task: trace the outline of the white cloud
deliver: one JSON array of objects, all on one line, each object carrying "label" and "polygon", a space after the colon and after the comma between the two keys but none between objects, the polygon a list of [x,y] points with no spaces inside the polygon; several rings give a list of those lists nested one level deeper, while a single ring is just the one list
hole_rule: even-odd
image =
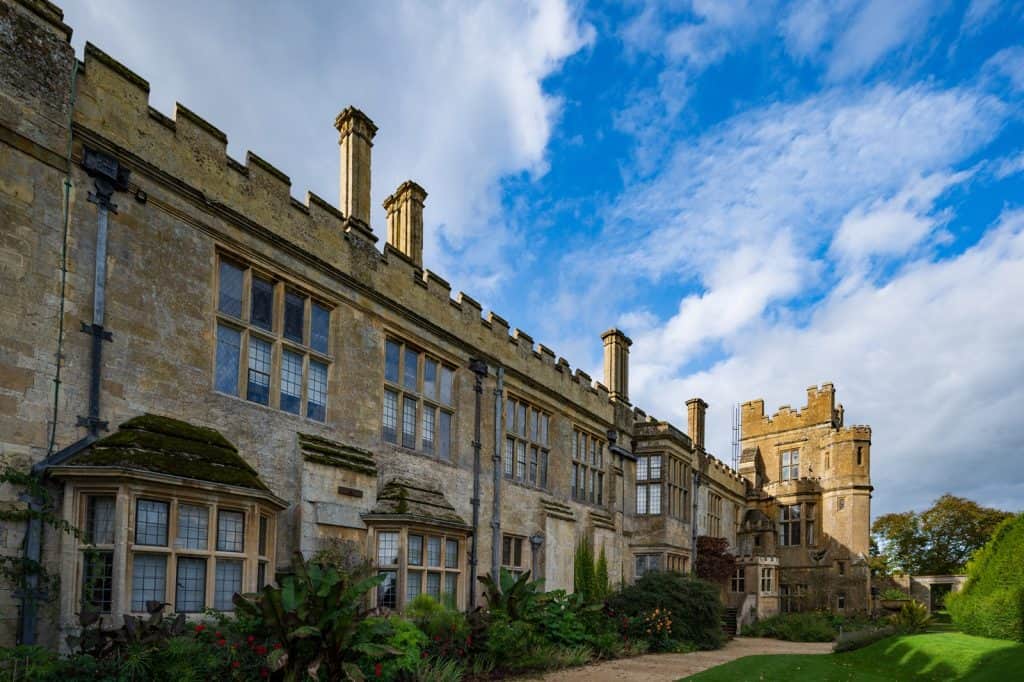
[{"label": "white cloud", "polygon": [[[100,3],[63,3],[78,49],[88,39],[151,81],[153,105],[170,114],[177,99],[228,133],[232,154],[241,159],[249,147],[291,176],[297,197],[310,189],[332,201],[337,198],[338,158],[334,116],[349,103],[361,108],[380,126],[374,149],[373,189],[375,230],[382,235],[384,220],[380,202],[404,179],[418,180],[427,190],[425,262],[480,298],[484,297],[508,269],[503,255],[518,236],[501,215],[500,179],[516,173],[543,174],[547,168],[546,148],[560,110],[560,100],[543,90],[542,81],[593,39],[593,31],[567,2],[493,3],[447,2],[431,6],[397,2],[386,12],[375,4],[323,4],[310,12],[287,5],[249,5],[243,14],[231,4],[193,2],[149,4],[123,0]],[[442,237],[451,248],[440,249]]]},{"label": "white cloud", "polygon": [[961,31],[968,34],[975,33],[996,18],[1004,8],[1000,0],[972,0],[966,10],[961,25]]},{"label": "white cloud", "polygon": [[836,80],[865,73],[883,57],[923,33],[936,6],[925,0],[902,0],[898,3],[887,0],[869,0],[852,19],[849,25],[837,39],[830,58],[828,73],[829,77]]},{"label": "white cloud", "polygon": [[1020,172],[1024,171],[1024,150],[1014,155],[1008,156],[998,160],[995,164],[995,169],[994,174],[997,179],[1004,179]]},{"label": "white cloud", "polygon": [[1024,93],[1024,46],[1014,46],[1003,49],[987,60],[983,67],[983,71],[989,74],[995,74],[1007,80],[1013,90]]},{"label": "white cloud", "polygon": [[679,380],[670,395],[647,386],[637,397],[669,417],[685,420],[684,397],[703,395],[713,406],[708,415],[709,446],[728,461],[732,402],[764,396],[769,414],[781,404],[804,405],[802,386],[818,381],[835,381],[839,400],[846,405],[846,423],[869,423],[873,429],[872,475],[876,488],[874,514],[923,506],[947,489],[992,505],[1018,510],[1024,497],[1024,460],[1014,455],[1024,437],[1024,423],[1017,414],[1024,398],[1024,356],[1018,352],[1019,339],[1024,337],[1024,315],[1019,304],[1024,292],[1024,212],[1007,212],[976,246],[951,260],[913,263],[884,286],[866,284],[823,301],[807,325],[763,323],[729,341],[730,357],[706,370]]}]

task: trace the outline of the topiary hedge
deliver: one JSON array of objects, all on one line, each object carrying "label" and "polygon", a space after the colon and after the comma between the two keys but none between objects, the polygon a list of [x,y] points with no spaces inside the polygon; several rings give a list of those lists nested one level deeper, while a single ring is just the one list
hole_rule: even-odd
[{"label": "topiary hedge", "polygon": [[968,578],[962,590],[947,597],[946,607],[955,625],[966,633],[995,638],[1024,641],[1024,560],[1024,514],[1020,514],[1005,521],[996,529],[991,540],[973,556],[967,567]]}]

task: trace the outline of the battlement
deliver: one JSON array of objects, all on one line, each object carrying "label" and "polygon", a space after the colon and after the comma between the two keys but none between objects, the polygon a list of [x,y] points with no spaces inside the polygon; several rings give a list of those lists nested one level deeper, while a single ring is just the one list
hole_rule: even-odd
[{"label": "battlement", "polygon": [[[212,223],[220,219],[246,227],[285,249],[296,260],[315,263],[326,275],[321,284],[334,290],[340,281],[363,294],[408,310],[428,323],[426,329],[473,345],[477,352],[513,371],[521,372],[568,399],[600,414],[610,414],[610,391],[581,369],[576,369],[521,328],[511,329],[506,319],[491,311],[485,318],[480,303],[462,291],[453,298],[451,284],[440,275],[415,263],[409,255],[387,243],[378,248],[374,230],[318,195],[307,191],[304,202],[291,196],[292,184],[287,174],[256,153],[248,151],[242,164],[227,153],[228,134],[180,102],[170,117],[158,111],[149,104],[150,82],[91,43],[87,43],[80,69],[74,122],[76,135],[84,144],[111,152],[133,171],[133,182],[162,184],[189,198]],[[147,192],[155,206],[161,204],[160,193]],[[340,117],[362,115],[356,110],[346,110]],[[363,125],[368,131],[373,124],[367,118]]]},{"label": "battlement", "polygon": [[799,410],[794,410],[790,405],[783,405],[770,417],[766,416],[763,398],[744,402],[741,406],[741,440],[813,426],[824,425],[835,427],[842,426],[843,407],[835,403],[835,389],[832,383],[826,383],[819,386],[815,385],[807,388],[807,404]]},{"label": "battlement", "polygon": [[844,427],[839,429],[832,435],[832,442],[857,441],[871,441],[872,430],[870,426],[864,425],[852,425],[854,426]]}]

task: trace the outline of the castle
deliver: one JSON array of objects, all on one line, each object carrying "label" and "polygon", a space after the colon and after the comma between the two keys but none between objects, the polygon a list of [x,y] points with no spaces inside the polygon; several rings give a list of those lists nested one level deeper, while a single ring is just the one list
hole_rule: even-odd
[{"label": "castle", "polygon": [[[644,413],[629,400],[629,338],[616,328],[603,333],[604,375],[598,382],[509,322],[451,286],[422,261],[426,190],[409,180],[386,199],[387,223],[383,244],[370,220],[371,152],[376,126],[351,106],[339,113],[340,194],[337,204],[313,194],[296,201],[287,175],[250,151],[243,162],[227,156],[227,134],[179,103],[171,118],[148,106],[148,82],[89,43],[79,63],[60,9],[45,0],[0,1],[0,466],[34,472],[52,493],[58,518],[83,531],[81,538],[33,521],[0,522],[0,554],[40,560],[61,583],[51,595],[34,579],[0,593],[0,643],[55,641],[87,600],[112,621],[157,599],[184,613],[232,608],[231,596],[273,581],[296,550],[308,555],[344,542],[367,555],[384,581],[371,597],[379,608],[399,609],[417,594],[445,595],[464,609],[481,602],[477,577],[503,568],[542,577],[548,589],[572,589],[574,549],[583,538],[605,554],[614,584],[657,570],[691,571],[696,536],[726,538],[740,567],[722,591],[739,623],[788,609],[865,610],[869,605],[870,429],[846,426],[831,384],[809,389],[807,407],[765,417],[763,400],[744,404],[739,472],[704,450],[705,401],[689,399],[686,431]],[[0,487],[0,509],[17,510],[40,502],[13,486]]]}]

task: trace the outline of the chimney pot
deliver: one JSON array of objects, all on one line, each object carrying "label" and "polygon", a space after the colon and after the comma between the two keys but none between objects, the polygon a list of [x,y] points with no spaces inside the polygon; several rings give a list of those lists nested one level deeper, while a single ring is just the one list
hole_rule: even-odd
[{"label": "chimney pot", "polygon": [[384,201],[383,205],[387,213],[387,243],[410,259],[419,268],[423,268],[423,210],[427,192],[415,182],[408,180],[400,185],[393,194]]},{"label": "chimney pot", "polygon": [[686,402],[688,419],[688,432],[692,442],[696,448],[703,450],[705,446],[705,416],[708,405],[702,398],[691,398]]},{"label": "chimney pot", "polygon": [[632,341],[622,331],[613,328],[606,331],[601,335],[604,345],[604,383],[608,387],[610,399],[629,405],[628,389],[629,371],[629,351]]},{"label": "chimney pot", "polygon": [[339,132],[339,140],[341,167],[340,174],[340,210],[352,221],[358,223],[360,228],[370,233],[371,163],[372,141],[377,131],[376,125],[360,110],[350,106],[345,109],[336,117],[335,126]]}]

